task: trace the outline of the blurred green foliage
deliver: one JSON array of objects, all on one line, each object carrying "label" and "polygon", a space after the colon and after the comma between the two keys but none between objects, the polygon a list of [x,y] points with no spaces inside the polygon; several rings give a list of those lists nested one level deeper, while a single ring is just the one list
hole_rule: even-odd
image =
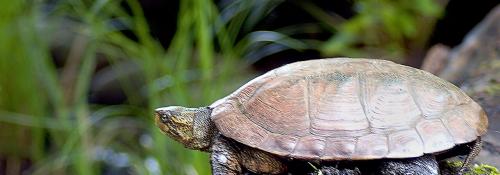
[{"label": "blurred green foliage", "polygon": [[[216,19],[216,7],[210,1],[182,1],[180,8],[177,33],[170,47],[165,49],[151,36],[138,1],[130,0],[124,2],[131,8],[132,14],[125,12],[120,1],[97,0],[99,1],[60,1],[56,3],[26,1],[4,2],[5,7],[12,7],[2,11],[0,46],[1,61],[0,114],[2,133],[1,155],[6,155],[8,174],[18,174],[21,170],[20,162],[24,160],[33,160],[33,165],[29,172],[36,174],[100,174],[111,166],[108,157],[121,156],[119,161],[126,161],[124,166],[130,166],[132,174],[180,174],[197,171],[201,174],[207,174],[209,168],[206,154],[188,151],[161,134],[152,123],[152,110],[157,107],[171,104],[191,106],[207,105],[231,89],[236,77],[227,78],[245,64],[236,64],[232,42],[224,32],[216,33],[223,50],[216,54],[213,47],[212,24]],[[88,103],[88,92],[96,66],[104,61],[112,64],[108,68],[113,70],[118,74],[126,74],[128,70],[118,67],[122,62],[130,62],[140,68],[140,82],[131,82],[128,77],[120,77],[120,84],[129,97],[126,104],[111,106],[98,106]],[[64,60],[64,66],[59,69],[54,65],[51,45],[59,45],[67,50]],[[121,32],[122,25],[137,37],[137,41],[130,39]],[[134,89],[134,83],[140,83],[139,87]]]},{"label": "blurred green foliage", "polygon": [[424,47],[437,18],[442,12],[442,6],[433,0],[410,0],[406,1],[378,0],[360,0],[355,3],[357,15],[351,19],[339,23],[339,25],[332,26],[336,34],[323,44],[320,50],[327,55],[346,55],[354,57],[388,57],[396,61],[402,61],[397,58],[404,58],[413,51],[421,51]]},{"label": "blurred green foliage", "polygon": [[[273,31],[254,31],[254,26],[283,1],[233,1],[220,9],[211,1],[192,0],[180,1],[176,33],[169,47],[165,48],[151,35],[142,10],[137,0],[112,1],[108,0],[78,0],[56,1],[1,0],[0,23],[0,95],[0,155],[6,162],[5,171],[9,174],[20,174],[21,170],[33,174],[173,174],[210,174],[207,154],[188,150],[160,133],[151,121],[153,108],[169,105],[205,106],[232,91],[253,75],[245,71],[249,63],[269,55],[288,49],[302,50],[317,49],[325,55],[364,56],[381,52],[378,56],[404,55],[406,45],[415,39],[429,34],[418,32],[417,27],[428,22],[424,17],[437,18],[442,8],[432,0],[393,1],[355,0],[358,15],[348,20],[329,15],[308,2],[296,2],[319,20],[317,24],[287,27]],[[88,103],[93,78],[109,70],[127,97],[127,101],[120,105],[104,106]],[[332,37],[326,42],[320,41],[293,39],[294,34],[314,32],[319,28],[325,28],[332,32]],[[127,36],[122,30],[129,30],[134,37]],[[59,57],[53,53],[54,49],[60,49]],[[133,65],[138,71],[131,68],[123,65]],[[124,6],[129,7],[130,11],[125,10]],[[258,52],[266,49],[270,52]],[[247,58],[247,62],[238,58]],[[54,62],[63,62],[59,66]]]}]

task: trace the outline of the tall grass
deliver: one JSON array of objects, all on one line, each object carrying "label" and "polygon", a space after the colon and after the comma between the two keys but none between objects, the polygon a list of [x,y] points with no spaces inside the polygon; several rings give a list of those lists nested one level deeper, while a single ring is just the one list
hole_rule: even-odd
[{"label": "tall grass", "polygon": [[[209,1],[181,1],[177,31],[170,47],[164,48],[151,35],[140,5],[136,0],[118,1],[81,1],[71,0],[52,3],[33,1],[1,1],[2,7],[0,26],[0,83],[0,141],[0,155],[6,159],[8,174],[20,174],[24,169],[21,165],[25,159],[32,163],[28,172],[35,174],[100,174],[121,166],[133,174],[209,174],[207,154],[194,151],[189,151],[160,133],[152,122],[152,112],[154,108],[166,105],[205,106],[234,88],[245,78],[228,77],[246,65],[235,59],[238,53],[233,47],[235,34],[230,35],[225,28],[226,24],[218,19],[217,7]],[[93,76],[97,74],[96,65],[108,61],[108,68],[119,74],[125,74],[129,70],[119,67],[123,63],[131,63],[139,68],[140,82],[132,82],[130,77],[118,76],[120,85],[128,97],[126,104],[111,106],[99,106],[88,103],[88,95]],[[64,63],[60,68],[54,65],[54,56],[51,52],[54,43],[60,43],[65,48]],[[130,30],[138,39],[133,40],[123,34],[122,29]],[[213,41],[217,41],[222,50],[216,51]],[[131,13],[125,12],[122,3],[131,8]],[[216,31],[214,23],[219,24]]]}]

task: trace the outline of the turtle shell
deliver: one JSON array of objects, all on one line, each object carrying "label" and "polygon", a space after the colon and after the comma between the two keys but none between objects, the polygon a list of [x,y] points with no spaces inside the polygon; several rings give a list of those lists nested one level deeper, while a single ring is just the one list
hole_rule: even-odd
[{"label": "turtle shell", "polygon": [[273,70],[252,80],[228,96],[212,104],[212,120],[223,135],[246,145],[281,156],[303,159],[340,160],[347,159],[356,160],[417,157],[427,153],[435,153],[453,148],[455,145],[470,142],[485,134],[488,123],[486,115],[479,105],[458,88],[450,83],[424,71],[383,60],[365,59],[337,58],[296,62]]}]

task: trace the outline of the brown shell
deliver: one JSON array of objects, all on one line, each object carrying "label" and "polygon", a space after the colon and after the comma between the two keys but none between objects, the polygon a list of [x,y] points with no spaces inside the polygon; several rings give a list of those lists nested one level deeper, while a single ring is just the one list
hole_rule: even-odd
[{"label": "brown shell", "polygon": [[485,133],[488,123],[486,115],[479,105],[458,88],[450,83],[424,71],[383,60],[336,58],[299,62],[280,67],[252,80],[227,97],[212,104],[213,109],[212,118],[222,134],[246,145],[279,155],[302,159],[336,160],[347,159],[358,160],[367,159],[416,157],[428,153],[433,153],[449,149],[458,144],[470,142]]}]

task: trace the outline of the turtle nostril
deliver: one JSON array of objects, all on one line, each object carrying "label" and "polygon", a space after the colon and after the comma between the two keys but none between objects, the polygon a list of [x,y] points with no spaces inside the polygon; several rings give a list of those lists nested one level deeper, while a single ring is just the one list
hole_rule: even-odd
[{"label": "turtle nostril", "polygon": [[165,110],[163,110],[160,108],[156,109],[155,108],[155,113],[160,116],[163,115]]}]

